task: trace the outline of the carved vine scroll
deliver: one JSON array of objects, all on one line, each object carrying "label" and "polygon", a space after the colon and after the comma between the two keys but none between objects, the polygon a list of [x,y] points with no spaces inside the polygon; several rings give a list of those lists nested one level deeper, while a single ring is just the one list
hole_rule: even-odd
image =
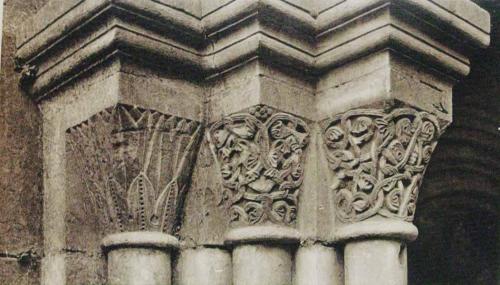
[{"label": "carved vine scroll", "polygon": [[438,121],[434,115],[409,108],[399,108],[388,112],[381,109],[356,109],[337,116],[326,122],[323,133],[324,142],[326,146],[329,165],[335,174],[335,180],[331,188],[334,192],[337,217],[344,222],[356,222],[378,215],[412,221],[415,213],[417,198],[421,181],[441,131]]},{"label": "carved vine scroll", "polygon": [[72,163],[76,163],[81,170],[79,174],[86,187],[91,203],[92,208],[100,218],[100,222],[112,228],[110,231],[131,231],[138,230],[161,231],[171,234],[175,232],[178,225],[185,195],[189,185],[191,173],[197,150],[202,127],[200,123],[152,111],[126,105],[117,105],[95,115],[85,122],[67,130],[67,140],[69,149],[77,159]]},{"label": "carved vine scroll", "polygon": [[225,199],[229,201],[232,226],[250,225],[269,222],[275,224],[290,225],[295,222],[299,189],[303,180],[303,151],[308,144],[309,132],[307,125],[303,120],[288,114],[282,113],[272,114],[273,110],[265,106],[258,106],[250,109],[249,113],[240,113],[229,116],[214,124],[209,131],[209,139],[221,173]]}]

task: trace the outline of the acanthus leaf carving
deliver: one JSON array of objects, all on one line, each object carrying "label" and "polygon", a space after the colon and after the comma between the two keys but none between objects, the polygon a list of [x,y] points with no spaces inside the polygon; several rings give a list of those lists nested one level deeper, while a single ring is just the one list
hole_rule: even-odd
[{"label": "acanthus leaf carving", "polygon": [[289,114],[281,113],[272,114],[274,110],[265,106],[258,106],[250,109],[248,113],[240,113],[231,115],[216,123],[209,129],[209,140],[220,171],[224,191],[223,198],[228,201],[230,217],[232,226],[260,224],[269,222],[274,224],[291,225],[295,223],[299,190],[303,179],[303,152],[308,144],[309,132],[307,125],[304,121]]},{"label": "acanthus leaf carving", "polygon": [[69,148],[76,160],[68,163],[75,163],[82,171],[78,174],[86,186],[85,190],[91,203],[91,207],[109,232],[120,231],[161,231],[171,234],[175,233],[179,224],[185,195],[190,183],[190,178],[202,131],[202,125],[197,122],[131,106],[120,104],[100,112],[81,124],[67,130],[67,138]]},{"label": "acanthus leaf carving", "polygon": [[327,158],[330,168],[335,174],[334,181],[330,187],[333,193],[337,217],[344,222],[355,222],[367,219],[377,215],[411,221],[414,217],[419,188],[426,168],[441,132],[440,125],[435,115],[410,108],[398,108],[388,112],[381,109],[355,109],[339,115],[326,122],[323,131],[323,137],[327,152]]}]

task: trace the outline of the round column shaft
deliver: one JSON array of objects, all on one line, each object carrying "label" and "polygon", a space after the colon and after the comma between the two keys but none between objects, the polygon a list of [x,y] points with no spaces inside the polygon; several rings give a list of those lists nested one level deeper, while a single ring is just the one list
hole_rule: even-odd
[{"label": "round column shaft", "polygon": [[276,245],[243,244],[236,247],[233,251],[233,277],[234,285],[260,285],[282,284],[284,285],[291,284],[292,276],[292,256],[289,249]]},{"label": "round column shaft", "polygon": [[337,233],[337,242],[344,243],[344,263],[345,285],[407,285],[407,242],[415,240],[418,234],[417,228],[410,223],[396,220],[381,220],[379,221],[364,221],[346,226],[340,229]]},{"label": "round column shaft", "polygon": [[232,254],[233,262],[233,285],[292,285],[293,253],[299,241],[299,233],[294,229],[277,226],[255,226],[250,227],[241,228],[230,231],[226,239],[227,243],[234,246]]},{"label": "round column shaft", "polygon": [[231,255],[227,250],[216,248],[198,248],[194,249],[187,249],[182,251],[177,265],[177,269],[179,273],[178,279],[176,284],[183,285],[230,285],[232,276]]},{"label": "round column shaft", "polygon": [[392,240],[361,240],[351,242],[346,245],[344,250],[345,272],[345,285],[402,285],[407,284],[407,268],[406,245],[404,242]]},{"label": "round column shaft", "polygon": [[157,232],[128,232],[110,235],[104,238],[103,242],[103,246],[107,254],[108,280],[108,285],[170,285],[172,277],[171,256],[172,250],[178,247],[178,241],[175,237],[165,234]]},{"label": "round column shaft", "polygon": [[301,246],[298,250],[296,256],[294,285],[307,285],[311,284],[318,285],[343,285],[343,260],[339,255],[335,248],[326,246],[319,244],[313,244],[315,245]]}]

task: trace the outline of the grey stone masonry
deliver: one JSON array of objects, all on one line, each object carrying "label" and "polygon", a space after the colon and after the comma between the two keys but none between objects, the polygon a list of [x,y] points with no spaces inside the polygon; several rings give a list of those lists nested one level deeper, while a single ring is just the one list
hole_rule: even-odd
[{"label": "grey stone masonry", "polygon": [[[490,15],[470,0],[213,0],[209,1],[139,0],[51,0],[35,15],[25,21],[17,37],[17,52],[22,88],[38,104],[43,116],[43,228],[44,252],[41,267],[41,285],[106,283],[117,285],[148,284],[320,285],[407,284],[406,244],[417,238],[417,228],[413,225],[420,185],[440,135],[452,121],[452,87],[469,72],[469,55],[489,45]],[[68,249],[80,254],[69,256]]]}]

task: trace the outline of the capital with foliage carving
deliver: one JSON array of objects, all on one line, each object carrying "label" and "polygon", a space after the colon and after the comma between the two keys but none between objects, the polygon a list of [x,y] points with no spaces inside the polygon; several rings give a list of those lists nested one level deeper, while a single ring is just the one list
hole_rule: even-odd
[{"label": "capital with foliage carving", "polygon": [[441,131],[438,119],[432,114],[411,108],[400,108],[384,109],[355,109],[336,116],[326,122],[323,129],[323,138],[327,153],[327,159],[334,176],[331,186],[337,219],[345,223],[354,223],[378,216],[411,222],[414,217],[419,189],[422,179]]},{"label": "capital with foliage carving", "polygon": [[308,144],[309,132],[307,124],[301,119],[287,113],[276,113],[271,108],[264,106],[251,107],[247,112],[230,115],[213,124],[209,131],[209,138],[213,152],[217,160],[224,190],[224,197],[229,207],[231,223],[233,227],[261,224],[272,224],[289,226],[295,224],[299,192],[303,179],[303,152]]},{"label": "capital with foliage carving", "polygon": [[108,233],[131,231],[157,231],[174,235],[179,225],[185,196],[189,186],[191,173],[198,148],[202,125],[198,122],[164,114],[159,112],[128,105],[119,104],[95,115],[86,121],[67,130],[68,156],[74,159],[67,163],[75,164],[74,169],[80,170],[77,174],[85,186],[86,196],[90,204],[83,207],[93,216],[99,216],[99,222]]}]

